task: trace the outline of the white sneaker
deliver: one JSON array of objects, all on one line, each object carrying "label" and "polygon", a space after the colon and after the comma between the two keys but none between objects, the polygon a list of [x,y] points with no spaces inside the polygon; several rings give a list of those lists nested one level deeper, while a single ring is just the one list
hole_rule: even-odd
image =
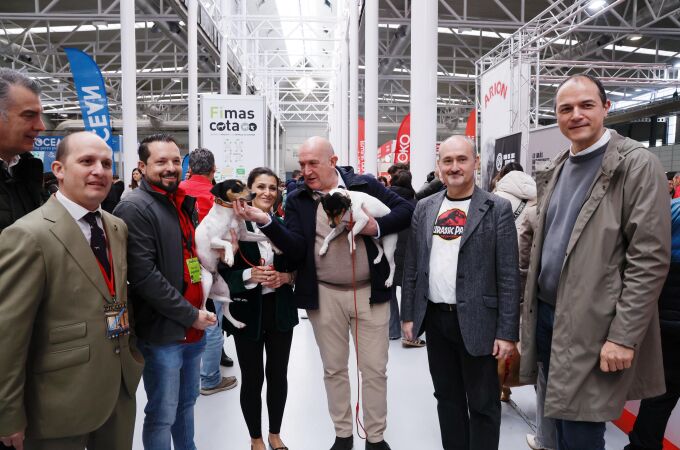
[{"label": "white sneaker", "polygon": [[552,450],[554,449],[549,449],[539,446],[536,442],[536,436],[532,434],[527,434],[526,437],[527,443],[530,448],[534,450]]}]

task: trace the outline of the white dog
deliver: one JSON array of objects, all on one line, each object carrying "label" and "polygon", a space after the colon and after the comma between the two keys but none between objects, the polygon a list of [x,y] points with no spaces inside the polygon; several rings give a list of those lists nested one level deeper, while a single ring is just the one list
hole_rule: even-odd
[{"label": "white dog", "polygon": [[[351,218],[354,222],[353,233],[348,234],[350,252],[354,252],[356,248],[355,240],[357,236],[369,221],[368,213],[374,217],[383,217],[392,210],[376,198],[362,192],[336,188],[321,198],[321,204],[329,219],[329,225],[333,230],[326,236],[318,254],[322,256],[327,252],[329,243],[344,231]],[[377,265],[385,254],[390,269],[389,275],[385,283],[386,287],[392,287],[395,270],[394,255],[399,234],[395,233],[381,237],[382,247],[379,242],[375,242],[379,254],[372,262]]]},{"label": "white dog", "polygon": [[220,257],[227,266],[233,266],[234,256],[230,230],[235,230],[240,241],[264,241],[268,238],[262,234],[254,233],[247,230],[244,221],[235,215],[231,202],[251,200],[251,194],[247,187],[239,180],[232,179],[217,183],[210,192],[215,196],[215,204],[196,229],[195,236],[197,256],[201,265],[201,278],[204,301],[204,307],[208,298],[225,303],[223,310],[225,317],[237,328],[244,328],[245,324],[233,318],[229,311],[230,295],[228,284],[220,275],[217,270]]}]

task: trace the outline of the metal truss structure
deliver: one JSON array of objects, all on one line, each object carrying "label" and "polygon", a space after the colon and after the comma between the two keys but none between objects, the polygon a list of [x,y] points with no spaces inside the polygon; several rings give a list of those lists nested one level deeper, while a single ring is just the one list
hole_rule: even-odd
[{"label": "metal truss structure", "polygon": [[[470,110],[476,106],[475,76],[509,55],[519,55],[531,65],[532,106],[529,125],[551,121],[551,103],[556,83],[573,73],[587,71],[603,78],[615,104],[677,84],[677,65],[680,61],[680,0],[608,0],[600,10],[589,11],[590,0],[439,0],[438,123],[442,134],[460,131]],[[199,92],[219,92],[220,53],[223,38],[228,40],[229,93],[240,93],[242,83],[248,93],[260,93],[268,98],[269,109],[280,123],[311,122],[330,122],[342,61],[340,46],[347,37],[348,12],[336,9],[349,6],[350,0],[318,0],[319,14],[298,16],[293,7],[279,12],[275,0],[199,0],[198,30]],[[64,120],[79,118],[79,108],[63,46],[78,47],[94,57],[105,77],[113,118],[121,117],[120,0],[3,0],[0,6],[0,65],[18,68],[39,79],[42,86],[45,109],[55,125]],[[138,112],[141,120],[182,121],[187,120],[187,0],[135,0],[136,16]],[[379,126],[382,140],[391,139],[410,106],[410,17],[417,0],[379,0]],[[360,37],[360,67],[363,63],[363,44]],[[289,0],[286,5],[300,5],[303,0]],[[364,73],[360,70],[360,93]],[[362,0],[351,1],[361,7]]]}]

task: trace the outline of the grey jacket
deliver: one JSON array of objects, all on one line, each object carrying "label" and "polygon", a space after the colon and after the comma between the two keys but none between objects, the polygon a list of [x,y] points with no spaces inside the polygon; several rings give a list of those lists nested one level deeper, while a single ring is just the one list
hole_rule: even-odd
[{"label": "grey jacket", "polygon": [[[475,187],[470,206],[459,253],[456,288],[457,308],[461,330],[466,349],[473,357],[492,354],[494,339],[518,341],[519,329],[519,280],[517,235],[510,203],[506,200]],[[402,321],[414,321],[414,331],[419,335],[424,331],[422,325],[426,314],[429,274],[429,264],[432,241],[432,229],[445,194],[443,190],[419,202],[413,215],[407,254],[411,256],[406,259],[402,292]],[[443,272],[440,276],[455,276]]]}]

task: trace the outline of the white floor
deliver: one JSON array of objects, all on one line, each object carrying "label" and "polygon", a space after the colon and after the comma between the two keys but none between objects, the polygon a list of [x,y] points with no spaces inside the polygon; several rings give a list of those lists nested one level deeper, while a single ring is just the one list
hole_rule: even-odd
[{"label": "white floor", "polygon": [[[391,341],[388,370],[388,425],[385,438],[393,450],[431,450],[442,449],[432,384],[427,365],[426,349],[403,349],[399,341]],[[300,324],[295,330],[289,366],[289,394],[281,434],[284,441],[291,450],[328,450],[333,443],[334,430],[328,414],[322,376],[322,367],[309,320],[301,319]],[[239,404],[239,387],[210,396],[199,396],[195,411],[196,445],[199,450],[250,449],[249,437]],[[503,404],[500,449],[528,449],[524,435],[532,431],[530,424],[535,420],[535,395],[532,387],[513,388],[513,404]],[[134,442],[134,450],[142,450],[141,434],[146,398],[142,383],[138,391],[138,409]],[[625,434],[608,423],[607,450],[620,450],[628,443]],[[241,377],[231,337],[226,344],[227,353],[235,360],[235,367],[223,370],[223,374]],[[350,375],[353,395],[356,395],[356,376],[353,361],[350,362]],[[364,444],[355,433],[355,449],[363,450]],[[266,408],[263,412],[263,433],[268,432]]]}]

